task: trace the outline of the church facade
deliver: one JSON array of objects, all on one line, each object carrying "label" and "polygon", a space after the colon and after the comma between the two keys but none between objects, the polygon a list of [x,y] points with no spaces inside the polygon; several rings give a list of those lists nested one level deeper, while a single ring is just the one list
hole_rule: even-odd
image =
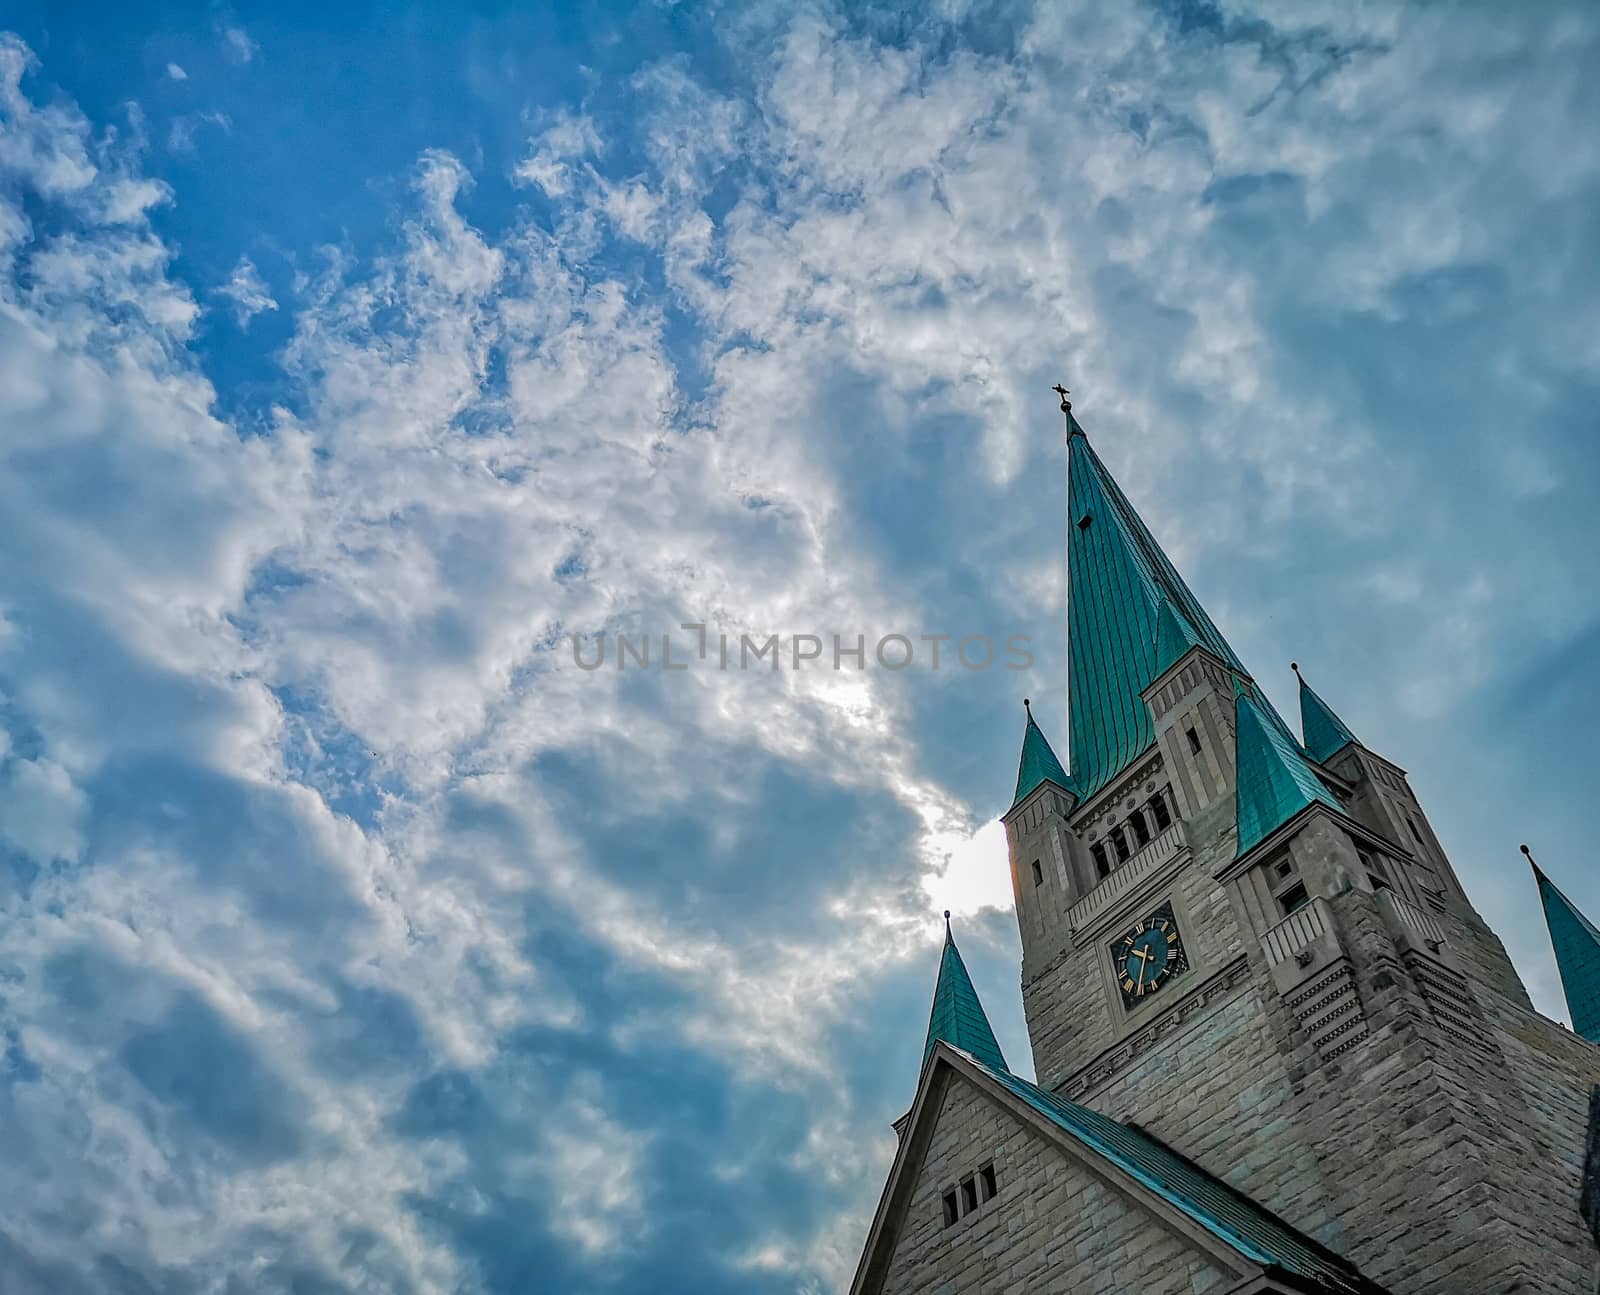
[{"label": "church facade", "polygon": [[1401,767],[1364,745],[1301,677],[1299,734],[1280,717],[1099,460],[1062,393],[1068,429],[1069,727],[1065,768],[1029,710],[1014,802],[1004,817],[1023,953],[1021,982],[1036,1082],[1010,1072],[948,930],[917,1093],[851,1289],[855,1293],[1052,1292],[1389,1292],[1393,1295],[1594,1295],[1597,1245],[1580,1209],[1591,1096],[1600,1066],[1600,933],[1538,872],[1577,1033],[1537,1014],[1504,948],[1463,889]]}]

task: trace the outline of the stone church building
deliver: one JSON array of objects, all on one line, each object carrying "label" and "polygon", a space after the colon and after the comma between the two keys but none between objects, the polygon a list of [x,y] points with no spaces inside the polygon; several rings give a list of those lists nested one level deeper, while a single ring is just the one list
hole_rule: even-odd
[{"label": "stone church building", "polygon": [[1501,943],[1469,899],[1400,766],[1364,745],[1302,677],[1298,736],[1280,717],[1097,457],[1062,393],[1069,435],[1069,766],[1064,767],[1029,711],[1014,802],[1004,817],[1023,952],[1021,983],[1036,1083],[1011,1072],[948,931],[917,1091],[852,1287],[852,1293],[1056,1292],[1155,1295],[1338,1291],[1356,1295],[1594,1295],[1597,1245],[1580,1204],[1591,1098],[1600,1070],[1600,935],[1540,871],[1537,876],[1578,1034],[1537,1014]]}]

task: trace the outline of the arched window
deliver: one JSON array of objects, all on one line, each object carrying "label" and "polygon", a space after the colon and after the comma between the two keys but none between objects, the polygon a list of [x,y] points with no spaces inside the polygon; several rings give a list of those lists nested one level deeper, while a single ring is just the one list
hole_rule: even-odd
[{"label": "arched window", "polygon": [[1164,831],[1172,825],[1172,817],[1166,799],[1167,789],[1163,788],[1146,804],[1153,818],[1158,832]]},{"label": "arched window", "polygon": [[1115,851],[1118,862],[1127,861],[1131,856],[1131,851],[1123,829],[1119,826],[1113,829],[1109,834],[1109,838]]},{"label": "arched window", "polygon": [[1109,875],[1112,866],[1103,843],[1095,842],[1090,847],[1090,851],[1098,878],[1103,879]]}]

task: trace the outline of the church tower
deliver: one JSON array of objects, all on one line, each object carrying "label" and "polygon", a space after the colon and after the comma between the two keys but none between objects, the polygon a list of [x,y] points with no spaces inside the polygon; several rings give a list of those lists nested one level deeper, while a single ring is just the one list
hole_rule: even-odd
[{"label": "church tower", "polygon": [[[1369,749],[1301,676],[1299,736],[1277,712],[1100,461],[1062,392],[1068,439],[1068,721],[1064,764],[1028,706],[1015,798],[1004,816],[1023,954],[1022,989],[1039,1101],[1157,1146],[1349,1270],[1302,1289],[1338,1289],[1337,1281],[1408,1295],[1593,1292],[1596,1255],[1577,1208],[1590,1089],[1600,1078],[1600,1048],[1537,1015],[1501,943],[1473,907],[1399,764]],[[917,1106],[902,1125],[901,1160],[963,1137],[962,1121],[988,1120],[971,1044],[931,1030]],[[1031,1290],[1151,1290],[1115,1276],[1120,1250],[1093,1243]],[[938,1270],[885,1267],[874,1286],[871,1259],[897,1245],[876,1223],[857,1290],[1006,1289],[1002,1284],[928,1285]],[[964,1092],[968,1115],[953,1116],[948,1090]],[[989,1076],[1010,1075],[996,1058],[977,1058]],[[1197,1276],[1160,1289],[1213,1289]],[[937,1081],[944,1113],[926,1114]],[[919,1263],[939,1252],[935,1230]]]}]

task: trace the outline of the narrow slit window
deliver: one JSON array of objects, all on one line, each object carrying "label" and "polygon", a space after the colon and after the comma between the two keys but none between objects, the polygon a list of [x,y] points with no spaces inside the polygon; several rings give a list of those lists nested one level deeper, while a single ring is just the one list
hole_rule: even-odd
[{"label": "narrow slit window", "polygon": [[1092,523],[1092,515],[1086,511],[1078,520],[1077,525],[1078,529],[1083,530],[1087,530]]},{"label": "narrow slit window", "polygon": [[992,1163],[980,1169],[979,1178],[982,1201],[986,1202],[993,1199],[997,1194],[997,1179],[995,1167]]},{"label": "narrow slit window", "polygon": [[1185,730],[1188,744],[1192,754],[1197,755],[1201,754],[1202,750],[1201,740],[1197,731],[1191,724]]},{"label": "narrow slit window", "polygon": [[1148,803],[1148,807],[1155,822],[1157,831],[1164,831],[1171,826],[1172,820],[1171,814],[1167,804],[1164,792],[1159,792]]},{"label": "narrow slit window", "polygon": [[1040,860],[1035,859],[1032,863],[1031,867],[1034,885],[1038,887],[1042,885],[1044,878],[1043,872]]},{"label": "narrow slit window", "polygon": [[1138,846],[1142,847],[1148,844],[1152,838],[1144,815],[1136,810],[1129,818],[1128,823]]},{"label": "narrow slit window", "polygon": [[1425,845],[1426,843],[1419,825],[1416,819],[1409,814],[1406,816],[1411,833],[1416,841],[1420,845]]},{"label": "narrow slit window", "polygon": [[1103,879],[1110,875],[1112,866],[1103,844],[1096,842],[1089,847],[1098,878]]},{"label": "narrow slit window", "polygon": [[949,1227],[955,1224],[959,1217],[957,1195],[955,1190],[944,1192],[942,1198],[944,1226]]},{"label": "narrow slit window", "polygon": [[1131,856],[1131,851],[1122,828],[1119,826],[1111,831],[1109,836],[1118,861],[1120,862],[1128,860]]},{"label": "narrow slit window", "polygon": [[967,1214],[975,1210],[978,1205],[977,1185],[975,1177],[968,1177],[962,1181],[960,1185],[962,1213]]}]

